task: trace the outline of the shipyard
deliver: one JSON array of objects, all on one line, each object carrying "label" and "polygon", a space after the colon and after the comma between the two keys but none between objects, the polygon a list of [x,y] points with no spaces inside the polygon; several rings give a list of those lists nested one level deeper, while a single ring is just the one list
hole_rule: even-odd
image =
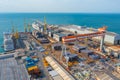
[{"label": "shipyard", "polygon": [[[33,29],[28,25],[29,26],[24,26],[24,32],[20,32],[16,30],[13,28],[11,32],[5,32],[3,33],[4,39],[4,47],[5,53],[0,55],[0,62],[2,63],[0,66],[0,71],[1,77],[0,75],[0,80],[53,80],[120,80],[120,34],[119,34],[112,32],[107,31],[108,26],[103,26],[98,28],[98,29],[82,26],[74,25],[55,25],[47,24],[46,18],[44,18],[44,22],[38,21],[33,22],[31,25]],[[7,75],[5,76],[2,75]]]}]

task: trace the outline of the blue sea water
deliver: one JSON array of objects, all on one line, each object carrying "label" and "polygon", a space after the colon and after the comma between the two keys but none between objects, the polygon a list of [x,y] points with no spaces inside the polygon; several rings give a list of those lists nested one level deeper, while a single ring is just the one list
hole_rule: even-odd
[{"label": "blue sea water", "polygon": [[84,26],[90,26],[88,27],[98,28],[105,25],[108,26],[108,31],[112,31],[118,33],[120,33],[120,14],[92,14],[76,13],[0,13],[0,52],[3,52],[3,48],[2,50],[1,46],[3,43],[3,32],[10,31],[11,31],[12,26],[12,22],[13,24],[19,32],[20,31],[24,31],[24,22],[29,23],[31,23],[35,21],[36,19],[39,20],[43,21],[44,17],[45,16],[47,20],[47,23],[50,24],[72,24]]}]

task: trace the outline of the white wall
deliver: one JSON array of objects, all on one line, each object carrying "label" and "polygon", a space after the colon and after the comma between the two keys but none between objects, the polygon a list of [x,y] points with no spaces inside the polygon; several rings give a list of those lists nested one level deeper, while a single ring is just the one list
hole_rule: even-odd
[{"label": "white wall", "polygon": [[105,35],[105,40],[104,41],[109,43],[114,44],[115,38],[115,36],[107,35]]},{"label": "white wall", "polygon": [[59,41],[59,36],[55,34],[53,34],[53,38],[58,41]]},{"label": "white wall", "polygon": [[[82,34],[91,33],[95,31],[91,31],[84,29],[80,29],[74,28],[71,26],[73,28],[67,27],[63,27],[61,28],[72,32],[73,32],[77,31],[79,35],[80,34]],[[110,44],[115,44],[115,40],[120,40],[120,35],[112,35],[106,34],[105,37],[105,42],[112,43]],[[100,37],[95,37],[95,38],[100,40],[102,38]]]}]

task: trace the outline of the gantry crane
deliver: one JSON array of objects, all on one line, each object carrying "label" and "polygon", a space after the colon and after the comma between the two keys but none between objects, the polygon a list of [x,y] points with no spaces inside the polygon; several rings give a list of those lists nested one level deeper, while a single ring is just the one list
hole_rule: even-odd
[{"label": "gantry crane", "polygon": [[80,34],[72,36],[68,36],[62,37],[62,42],[65,43],[75,41],[77,38],[77,40],[87,38],[96,37],[101,36],[101,41],[100,50],[101,52],[103,48],[104,38],[106,32],[106,28],[108,27],[105,26],[103,27],[98,29],[98,31],[93,33],[84,34]]},{"label": "gantry crane", "polygon": [[[104,51],[103,50],[104,39],[107,27],[105,26],[103,27],[98,29],[98,31],[96,32],[85,34],[79,34],[71,36],[68,36],[62,37],[62,41],[63,45],[62,50],[61,59],[62,61],[62,57],[64,53],[66,56],[66,48],[65,43],[70,42],[71,42],[82,39],[87,38],[96,37],[101,36],[101,42],[100,47],[100,51]],[[66,61],[69,61],[69,57],[68,59]],[[69,62],[65,62],[67,63]]]}]

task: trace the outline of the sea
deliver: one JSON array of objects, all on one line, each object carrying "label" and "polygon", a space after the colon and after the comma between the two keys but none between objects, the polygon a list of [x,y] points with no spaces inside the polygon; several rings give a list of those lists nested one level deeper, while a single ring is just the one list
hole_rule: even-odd
[{"label": "sea", "polygon": [[95,28],[98,28],[104,26],[108,26],[107,29],[109,31],[115,32],[119,34],[120,34],[120,14],[114,14],[110,13],[112,14],[94,13],[0,13],[0,49],[0,53],[4,52],[3,48],[1,48],[1,47],[3,44],[3,32],[12,31],[12,26],[14,26],[16,30],[18,30],[20,32],[24,31],[24,23],[29,24],[33,24],[31,23],[37,20],[43,21],[44,19],[44,17],[46,17],[47,23],[50,24],[67,25],[71,24],[83,26]]}]

